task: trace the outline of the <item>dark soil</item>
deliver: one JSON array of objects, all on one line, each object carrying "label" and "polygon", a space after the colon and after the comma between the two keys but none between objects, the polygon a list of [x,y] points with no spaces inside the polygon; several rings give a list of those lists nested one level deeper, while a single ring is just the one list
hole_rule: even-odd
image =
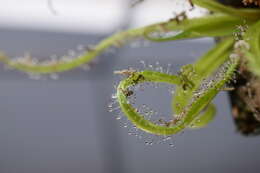
[{"label": "dark soil", "polygon": [[234,120],[235,123],[239,132],[245,135],[256,135],[260,134],[260,79],[247,70],[245,64],[241,64],[238,70],[239,72],[237,75],[236,79],[236,83],[233,84],[235,89],[229,93],[230,98],[232,106],[232,113]]},{"label": "dark soil", "polygon": [[[234,7],[238,7],[245,8],[245,6],[243,3],[242,0],[219,0],[219,2],[224,3],[222,4],[229,5]],[[247,5],[246,7],[249,8],[260,8],[252,4],[251,5]]]}]

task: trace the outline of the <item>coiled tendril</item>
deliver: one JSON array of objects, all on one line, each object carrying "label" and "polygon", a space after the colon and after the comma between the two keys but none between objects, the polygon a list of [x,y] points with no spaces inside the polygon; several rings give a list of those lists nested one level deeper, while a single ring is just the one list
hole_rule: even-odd
[{"label": "coiled tendril", "polygon": [[[197,86],[184,74],[188,71],[183,70],[179,75],[172,75],[159,72],[145,70],[143,71],[122,71],[125,73],[127,72],[128,77],[120,82],[117,88],[117,94],[116,92],[117,99],[122,111],[135,126],[149,133],[160,135],[169,135],[178,133],[186,127],[191,125],[194,120],[199,117],[201,112],[208,106],[211,101],[215,96],[232,77],[238,63],[238,58],[231,57],[222,65],[221,65],[215,74],[209,78],[205,79],[195,90],[193,89]],[[144,82],[166,83],[176,85],[182,88],[183,91],[188,90],[193,90],[191,99],[188,103],[177,116],[170,121],[165,123],[164,125],[159,125],[153,122],[148,120],[135,109],[128,101],[128,97],[133,92],[128,88]],[[206,110],[205,114],[214,113],[214,109],[211,104],[208,110]],[[202,118],[204,121],[207,119],[207,115]],[[185,80],[182,79],[185,77]]]}]

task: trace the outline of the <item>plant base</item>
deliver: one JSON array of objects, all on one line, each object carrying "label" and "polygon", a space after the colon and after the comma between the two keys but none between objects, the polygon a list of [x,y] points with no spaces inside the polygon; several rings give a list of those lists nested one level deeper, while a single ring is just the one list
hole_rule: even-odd
[{"label": "plant base", "polygon": [[260,134],[260,79],[247,70],[246,65],[245,65],[240,64],[239,72],[236,78],[237,82],[233,84],[235,89],[229,93],[230,98],[232,106],[232,112],[234,120],[235,123],[239,132],[245,135],[256,135]]}]

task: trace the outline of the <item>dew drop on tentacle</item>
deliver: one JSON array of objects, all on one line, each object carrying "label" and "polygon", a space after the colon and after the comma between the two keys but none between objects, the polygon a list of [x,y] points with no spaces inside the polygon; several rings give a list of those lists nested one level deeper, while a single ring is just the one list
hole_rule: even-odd
[{"label": "dew drop on tentacle", "polygon": [[42,79],[42,75],[33,73],[27,73],[29,78],[30,79],[34,80],[38,80]]},{"label": "dew drop on tentacle", "polygon": [[[111,95],[112,100],[113,99],[117,99],[117,97],[116,93],[115,93]],[[115,88],[116,90],[116,85]]]},{"label": "dew drop on tentacle", "polygon": [[135,40],[131,40],[129,44],[130,48],[134,48],[132,49],[136,48],[149,47],[150,45],[150,41],[144,39],[140,37],[141,38],[136,38]]},{"label": "dew drop on tentacle", "polygon": [[117,115],[116,118],[116,120],[121,120],[122,116],[121,115]]},{"label": "dew drop on tentacle", "polygon": [[85,51],[86,49],[84,45],[80,44],[76,46],[76,49],[79,51]]},{"label": "dew drop on tentacle", "polygon": [[[24,66],[22,70],[21,71],[29,74],[30,78],[39,80],[38,79],[38,77],[33,77],[35,76],[30,74],[41,74],[41,76],[48,76],[44,79],[54,79],[54,80],[58,79],[57,74],[59,72],[55,72],[56,67],[63,66],[61,65],[66,65],[66,63],[70,63],[75,60],[79,58],[82,58],[82,56],[89,52],[95,50],[92,48],[87,48],[88,46],[79,45],[76,49],[77,50],[69,49],[65,55],[61,56],[60,56],[56,54],[51,55],[47,58],[43,59],[41,59],[34,57],[29,53],[26,53],[22,56],[17,57],[9,59],[8,65],[5,65],[13,69],[14,69],[18,66],[22,65]],[[95,65],[98,63],[98,57],[95,57],[94,59],[90,61],[85,64],[79,65],[78,67],[84,70],[89,70]],[[31,70],[31,66],[32,67],[34,68],[32,72],[26,72]],[[41,68],[46,68],[43,73],[41,69]],[[43,79],[43,77],[39,78]]]},{"label": "dew drop on tentacle", "polygon": [[143,66],[143,69],[146,69],[146,65],[145,61],[141,60],[140,62]]},{"label": "dew drop on tentacle", "polygon": [[52,73],[51,75],[50,73],[50,78],[54,80],[55,80],[59,79],[59,75],[56,73]]},{"label": "dew drop on tentacle", "polygon": [[148,34],[148,36],[149,38],[154,39],[166,39],[177,36],[178,35],[182,33],[184,31],[154,31]]},{"label": "dew drop on tentacle", "polygon": [[152,64],[149,64],[148,67],[149,70],[154,70],[154,68]]},{"label": "dew drop on tentacle", "polygon": [[167,64],[166,74],[167,72],[167,74],[171,74],[171,70],[170,72],[171,68],[171,64]]}]

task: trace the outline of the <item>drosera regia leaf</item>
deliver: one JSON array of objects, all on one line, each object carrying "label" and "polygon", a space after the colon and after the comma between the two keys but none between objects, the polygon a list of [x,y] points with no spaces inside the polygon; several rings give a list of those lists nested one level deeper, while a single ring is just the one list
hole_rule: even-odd
[{"label": "drosera regia leaf", "polygon": [[150,121],[145,119],[142,115],[138,113],[134,107],[130,104],[129,104],[127,99],[129,91],[128,88],[131,86],[139,84],[137,83],[148,82],[160,82],[172,84],[176,85],[180,85],[181,81],[179,77],[177,76],[158,72],[150,71],[145,70],[145,71],[138,72],[134,72],[131,74],[125,79],[120,82],[117,88],[117,99],[122,111],[133,124],[138,128],[150,133],[160,135],[165,135],[180,131],[183,127],[179,127],[171,128],[169,131],[169,128],[162,126],[156,124]]},{"label": "drosera regia leaf", "polygon": [[[149,133],[160,135],[170,135],[175,134],[181,131],[187,127],[191,126],[192,122],[197,118],[199,113],[205,109],[216,95],[219,92],[226,82],[233,78],[232,77],[238,62],[237,59],[230,58],[220,67],[216,73],[201,84],[197,92],[200,94],[193,95],[189,102],[178,115],[164,125],[158,124],[147,119],[142,115],[129,103],[128,98],[130,92],[129,87],[134,86],[140,83],[147,82],[163,83],[167,83],[179,86],[183,86],[183,82],[187,81],[183,81],[181,75],[171,75],[163,73],[153,71],[149,71],[145,70],[140,72],[131,70],[127,77],[120,82],[117,88],[117,92],[116,94],[119,105],[122,111],[133,124],[138,128]],[[209,111],[206,108],[207,115],[212,116],[214,112],[211,107]],[[206,117],[201,114],[201,121],[208,122],[205,120],[210,120],[210,118]],[[190,85],[190,83],[187,84]],[[210,111],[210,113],[207,112]]]},{"label": "drosera regia leaf", "polygon": [[84,53],[74,58],[69,59],[65,59],[61,57],[54,61],[47,60],[40,62],[36,59],[30,58],[24,58],[22,57],[17,60],[9,57],[2,52],[0,56],[0,61],[8,66],[12,69],[14,69],[28,73],[42,74],[46,74],[55,73],[66,71],[79,67],[92,61],[96,57],[101,54],[109,48],[114,47],[120,47],[127,43],[127,42],[142,38],[144,37],[146,31],[151,30],[155,30],[157,31],[162,30],[166,32],[169,31],[182,29],[189,25],[189,20],[193,19],[186,19],[182,26],[178,21],[174,20],[170,20],[165,22],[161,22],[140,28],[123,31],[115,34],[103,40],[95,46],[88,50]]},{"label": "drosera regia leaf", "polygon": [[[195,38],[209,36],[224,36],[229,35],[232,31],[233,26],[240,23],[242,19],[234,17],[228,13],[228,15],[222,14],[216,14],[205,17],[193,19],[189,19],[185,17],[185,13],[181,13],[184,19],[180,20],[178,15],[174,18],[165,22],[161,22],[157,23],[147,26],[135,29],[132,29],[125,31],[117,33],[105,39],[89,50],[82,54],[74,58],[68,60],[63,58],[60,58],[55,61],[51,61],[47,60],[40,62],[35,63],[34,59],[23,59],[15,60],[7,56],[2,52],[0,56],[0,61],[9,66],[10,68],[19,70],[28,73],[41,74],[45,74],[56,73],[65,71],[73,69],[88,63],[92,61],[96,57],[111,47],[119,47],[132,40],[145,37],[149,40],[156,41],[165,41],[174,40]],[[164,38],[158,38],[149,36],[153,31],[160,32],[164,35],[167,35],[167,33],[176,32],[181,32],[176,35]],[[209,5],[203,0],[197,0],[193,2],[204,7],[213,6],[217,2],[210,2]],[[251,11],[247,13],[253,13],[252,16],[258,16]],[[226,24],[218,28],[218,26],[224,23]]]},{"label": "drosera regia leaf", "polygon": [[193,68],[192,72],[188,75],[184,73],[179,74],[181,75],[185,75],[191,80],[193,80],[195,85],[194,88],[188,88],[184,90],[182,86],[177,86],[175,93],[173,96],[172,107],[173,111],[177,114],[180,114],[189,101],[192,97],[193,96],[193,92],[201,85],[203,79],[207,78],[208,77],[222,64],[228,59],[230,54],[231,54],[233,42],[235,41],[231,38],[229,38],[224,40],[220,43],[210,50],[193,64],[192,68]]},{"label": "drosera regia leaf", "polygon": [[[233,32],[236,26],[243,23],[243,20],[239,18],[233,17],[228,15],[218,14],[217,12],[217,14],[205,16],[203,17],[190,19],[186,19],[186,18],[180,21],[176,22],[176,26],[174,27],[172,26],[169,31],[161,29],[152,28],[148,28],[145,32],[145,36],[148,40],[160,42],[163,41],[170,41],[184,39],[191,39],[203,37],[214,37],[227,36],[232,35]],[[226,23],[220,27],[219,26],[224,23]],[[171,19],[174,20],[176,19]]]},{"label": "drosera regia leaf", "polygon": [[190,128],[194,129],[201,128],[202,128],[209,124],[214,118],[216,114],[216,109],[214,105],[215,104],[210,103],[205,109],[205,110],[200,113],[198,117],[194,119],[194,120],[189,127]]},{"label": "drosera regia leaf", "polygon": [[[249,62],[249,66],[253,73],[254,73],[259,76],[260,76],[260,28],[260,21],[259,21],[253,25],[249,26],[248,30],[247,30],[243,36],[244,40],[248,43],[249,48],[248,51],[246,51],[247,58]],[[240,43],[242,44],[246,42],[241,41]]]},{"label": "drosera regia leaf", "polygon": [[3,53],[1,53],[0,57],[0,61],[14,69],[21,70],[19,71],[34,73],[43,74],[47,74],[52,73],[61,72],[73,69],[82,65],[88,63],[103,52],[110,47],[114,46],[117,47],[121,46],[129,39],[139,37],[142,35],[144,28],[139,28],[118,33],[112,36],[105,39],[98,44],[92,48],[87,50],[86,52],[79,56],[69,60],[61,58],[54,62],[50,61],[47,60],[42,62],[36,63],[34,63],[33,59],[24,59],[22,58],[18,61],[11,58],[10,58]]}]

